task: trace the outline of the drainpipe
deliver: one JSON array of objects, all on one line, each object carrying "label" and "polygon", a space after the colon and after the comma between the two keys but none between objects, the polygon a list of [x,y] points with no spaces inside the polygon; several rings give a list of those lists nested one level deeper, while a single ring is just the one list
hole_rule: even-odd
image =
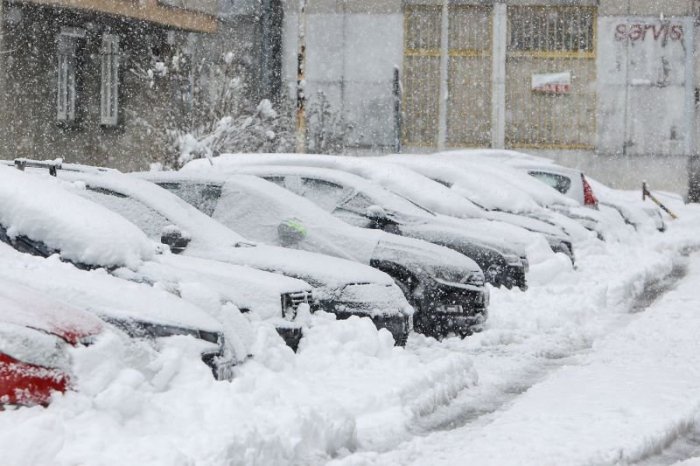
[{"label": "drainpipe", "polygon": [[507,27],[507,7],[505,3],[500,2],[494,4],[493,12],[492,31],[492,84],[491,107],[492,112],[491,117],[491,148],[502,149],[505,145],[505,129],[506,57]]},{"label": "drainpipe", "polygon": [[696,136],[696,114],[699,96],[695,88],[695,57],[696,41],[695,20],[689,17],[684,24],[685,62],[685,91],[686,91],[684,112],[685,124],[684,148],[687,156],[688,188],[686,201],[690,202],[700,202],[700,155],[698,154]]},{"label": "drainpipe", "polygon": [[440,66],[440,84],[438,109],[439,113],[438,120],[438,140],[437,142],[438,150],[444,150],[447,137],[447,107],[449,95],[448,77],[449,55],[449,0],[443,0],[441,20],[441,43]]},{"label": "drainpipe", "polygon": [[299,0],[298,25],[298,43],[297,66],[296,110],[296,153],[306,153],[306,148],[306,79],[305,75],[306,69],[306,27],[307,23],[306,12],[306,0]]},{"label": "drainpipe", "polygon": [[[4,40],[5,28],[5,6],[4,1],[0,0],[0,109],[6,108],[5,103],[6,90],[5,86],[6,76],[6,64],[8,53],[6,50],[6,45]],[[0,126],[3,118],[0,115]],[[0,136],[2,133],[2,128],[0,128]]]}]

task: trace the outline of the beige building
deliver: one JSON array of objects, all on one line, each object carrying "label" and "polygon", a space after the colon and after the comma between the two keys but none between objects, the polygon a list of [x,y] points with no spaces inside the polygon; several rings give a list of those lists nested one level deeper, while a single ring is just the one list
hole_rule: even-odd
[{"label": "beige building", "polygon": [[[406,151],[456,147],[495,147],[583,151],[619,155],[684,157],[696,153],[696,94],[695,25],[699,1],[684,0],[346,0],[307,0],[303,17],[298,2],[288,2],[285,17],[284,78],[292,97],[297,89],[297,61],[302,36],[305,47],[305,94],[309,102],[321,93],[343,118],[346,147],[393,150],[398,139]],[[396,106],[392,96],[394,69],[398,70],[401,86],[400,106]]]}]

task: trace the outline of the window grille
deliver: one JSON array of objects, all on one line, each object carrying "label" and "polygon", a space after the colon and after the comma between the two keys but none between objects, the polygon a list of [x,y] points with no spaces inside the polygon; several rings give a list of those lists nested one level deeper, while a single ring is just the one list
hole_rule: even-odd
[{"label": "window grille", "polygon": [[576,55],[593,54],[595,50],[595,8],[579,7],[556,7],[528,6],[518,7],[508,7],[509,35],[508,52],[518,52],[560,55]]},{"label": "window grille", "polygon": [[101,94],[100,117],[100,123],[105,126],[117,126],[119,118],[119,36],[111,34],[105,34],[102,38],[102,44],[100,53],[101,63]]}]

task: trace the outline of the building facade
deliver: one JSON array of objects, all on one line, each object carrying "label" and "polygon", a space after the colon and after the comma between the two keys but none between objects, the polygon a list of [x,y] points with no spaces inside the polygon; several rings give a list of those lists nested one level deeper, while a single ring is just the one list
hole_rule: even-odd
[{"label": "building facade", "polygon": [[[257,83],[260,74],[259,57],[260,50],[259,9],[250,6],[257,2],[205,0],[145,0],[135,3],[128,0],[33,0],[29,1],[0,1],[0,158],[28,157],[42,159],[62,158],[68,161],[110,166],[128,170],[148,168],[148,163],[162,159],[166,150],[164,136],[170,127],[185,126],[195,93],[207,90],[195,89],[191,79],[194,68],[205,62],[232,61],[247,73],[246,82]],[[262,91],[255,85],[251,87],[253,93]]]},{"label": "building facade", "polygon": [[[283,78],[291,97],[296,93],[300,43],[305,46],[304,88],[309,107],[321,94],[342,117],[346,147],[393,150],[398,139],[406,151],[456,147],[476,147],[583,150],[601,154],[686,156],[696,153],[697,114],[696,41],[697,0],[406,0],[308,0],[302,16],[299,0],[287,2],[285,11]],[[400,76],[400,106],[394,102],[396,73]]]}]

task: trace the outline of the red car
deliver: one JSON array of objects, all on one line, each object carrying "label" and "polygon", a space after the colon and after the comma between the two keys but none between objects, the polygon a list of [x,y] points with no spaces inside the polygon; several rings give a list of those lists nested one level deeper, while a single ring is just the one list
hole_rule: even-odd
[{"label": "red car", "polygon": [[16,283],[0,282],[0,410],[7,405],[48,405],[53,391],[64,392],[71,387],[70,357],[67,351],[69,345],[74,346],[88,341],[103,330],[103,323],[96,316],[68,305],[43,296],[32,290]]}]

